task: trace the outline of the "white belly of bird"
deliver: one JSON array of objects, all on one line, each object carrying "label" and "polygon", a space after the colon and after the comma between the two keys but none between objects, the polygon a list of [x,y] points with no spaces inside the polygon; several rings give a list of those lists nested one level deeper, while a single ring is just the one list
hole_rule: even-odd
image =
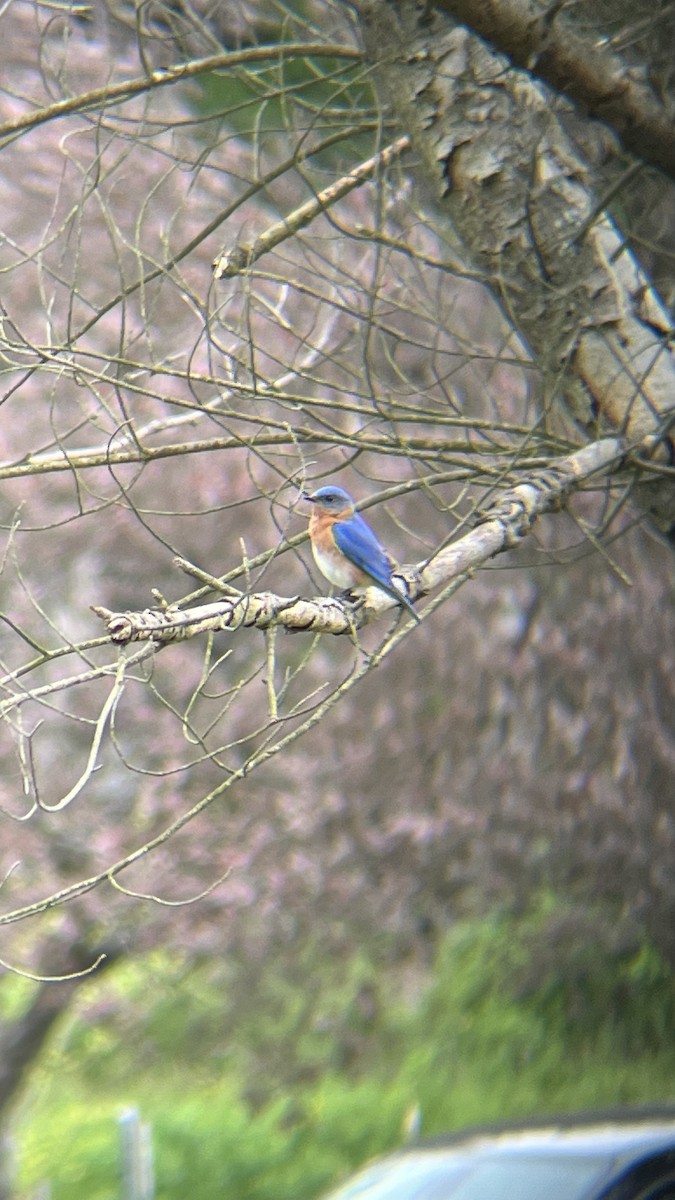
[{"label": "white belly of bird", "polygon": [[318,567],[324,576],[335,586],[343,590],[352,589],[353,571],[352,566],[341,557],[327,554],[313,546],[313,554]]}]

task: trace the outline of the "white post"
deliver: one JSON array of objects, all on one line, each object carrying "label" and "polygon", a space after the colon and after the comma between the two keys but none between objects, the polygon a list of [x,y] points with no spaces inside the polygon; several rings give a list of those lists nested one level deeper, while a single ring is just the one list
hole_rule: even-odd
[{"label": "white post", "polygon": [[154,1200],[154,1178],[151,1128],[149,1124],[141,1121],[138,1109],[131,1108],[124,1111],[119,1119],[122,1167],[122,1200]]}]

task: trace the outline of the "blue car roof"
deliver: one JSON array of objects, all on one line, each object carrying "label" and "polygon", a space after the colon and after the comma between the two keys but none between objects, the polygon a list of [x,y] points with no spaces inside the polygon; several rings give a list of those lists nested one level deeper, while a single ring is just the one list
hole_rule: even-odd
[{"label": "blue car roof", "polygon": [[543,1193],[550,1199],[614,1196],[614,1185],[630,1176],[637,1189],[621,1195],[643,1194],[639,1181],[648,1182],[654,1174],[675,1186],[675,1107],[555,1117],[477,1127],[406,1145],[372,1163],[328,1196],[329,1200],[406,1200],[464,1195],[487,1197],[506,1194],[540,1198]]},{"label": "blue car roof", "polygon": [[549,1150],[591,1151],[619,1153],[623,1150],[631,1154],[638,1148],[675,1147],[675,1104],[631,1109],[595,1111],[481,1125],[409,1144],[409,1149],[456,1148],[484,1145],[504,1150],[508,1147]]}]

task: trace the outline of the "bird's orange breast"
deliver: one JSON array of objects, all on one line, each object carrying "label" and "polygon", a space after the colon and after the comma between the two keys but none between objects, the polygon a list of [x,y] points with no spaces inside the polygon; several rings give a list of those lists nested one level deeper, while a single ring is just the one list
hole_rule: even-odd
[{"label": "bird's orange breast", "polygon": [[309,530],[314,558],[321,572],[334,585],[343,589],[351,588],[368,582],[368,578],[361,569],[349,560],[336,545],[333,533],[333,526],[344,517],[314,509],[310,517]]}]

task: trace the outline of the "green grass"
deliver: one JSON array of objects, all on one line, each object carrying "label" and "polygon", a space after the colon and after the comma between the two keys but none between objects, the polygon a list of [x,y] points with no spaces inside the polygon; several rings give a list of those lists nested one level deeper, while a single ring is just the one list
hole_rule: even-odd
[{"label": "green grass", "polygon": [[[675,1099],[675,992],[672,973],[648,945],[620,957],[572,940],[560,962],[553,953],[547,971],[536,969],[551,910],[549,902],[520,921],[502,915],[460,924],[447,938],[419,1001],[405,1006],[394,983],[359,954],[351,965],[314,964],[311,978],[296,970],[294,983],[271,972],[260,995],[249,997],[247,1020],[233,1023],[221,990],[208,972],[178,970],[164,954],[111,971],[89,1003],[62,1025],[27,1091],[15,1124],[24,1195],[49,1178],[54,1200],[106,1200],[118,1197],[118,1117],[127,1106],[136,1105],[153,1129],[158,1200],[310,1200],[372,1155],[399,1143],[405,1114],[419,1105],[423,1135],[499,1118]],[[352,1017],[359,988],[378,986],[377,1018],[364,1027]],[[113,1022],[93,1019],[110,987],[128,1011],[121,1032]],[[336,1042],[347,1030],[361,1049],[340,1068]]]}]

